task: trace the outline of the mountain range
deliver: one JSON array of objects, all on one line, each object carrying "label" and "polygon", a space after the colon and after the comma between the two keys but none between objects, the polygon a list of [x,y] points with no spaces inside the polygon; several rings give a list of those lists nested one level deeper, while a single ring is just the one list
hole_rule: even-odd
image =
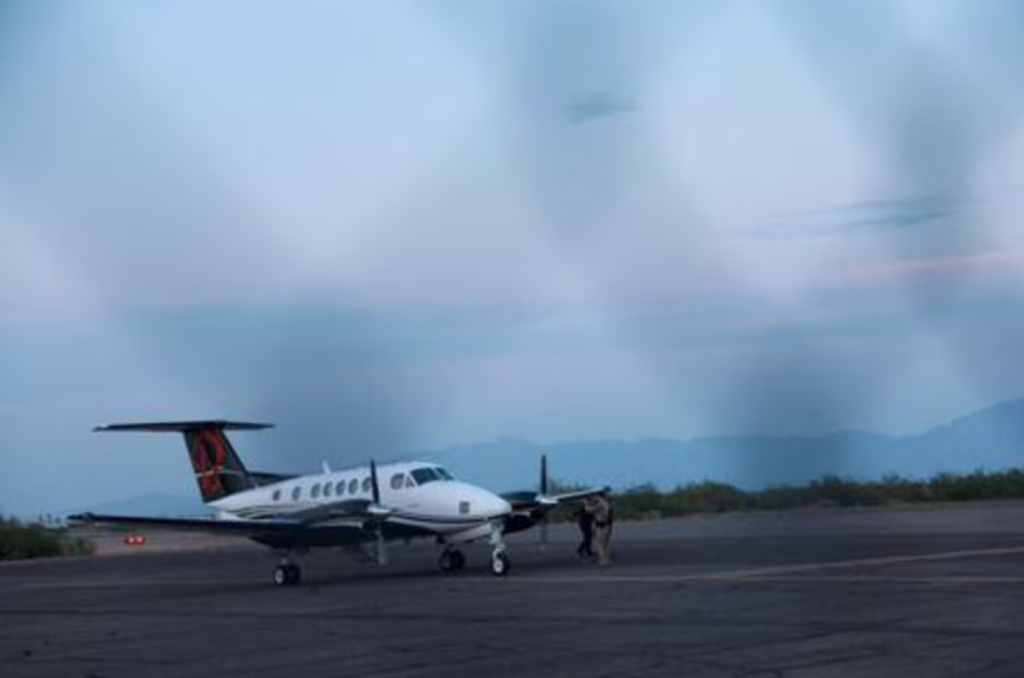
[{"label": "mountain range", "polygon": [[914,477],[928,477],[942,472],[963,473],[981,469],[990,471],[1024,465],[1024,399],[1003,402],[916,435],[898,437],[862,432],[839,432],[823,436],[783,437],[756,435],[713,436],[682,440],[653,439],[570,441],[545,445],[513,439],[450,448],[425,455],[450,467],[462,478],[492,488],[533,487],[538,483],[540,456],[546,454],[551,477],[563,482],[611,485],[619,489],[649,482],[665,490],[681,484],[708,479],[726,482],[750,490],[781,484],[800,484],[830,473],[859,480],[877,479],[890,474]]},{"label": "mountain range", "polygon": [[[878,479],[891,473],[909,477],[928,477],[942,472],[965,473],[980,469],[991,471],[1024,465],[1024,400],[1005,401],[916,435],[898,437],[862,432],[839,432],[824,436],[784,437],[757,435],[712,436],[688,439],[587,440],[542,444],[512,438],[413,454],[412,458],[441,462],[460,478],[499,491],[538,487],[540,456],[547,455],[550,477],[561,482],[611,486],[619,490],[650,482],[663,490],[705,479],[723,481],[751,491],[779,484],[800,484],[830,474],[861,480]],[[197,497],[143,495],[88,508],[94,512],[148,515],[198,514],[205,510]]]}]

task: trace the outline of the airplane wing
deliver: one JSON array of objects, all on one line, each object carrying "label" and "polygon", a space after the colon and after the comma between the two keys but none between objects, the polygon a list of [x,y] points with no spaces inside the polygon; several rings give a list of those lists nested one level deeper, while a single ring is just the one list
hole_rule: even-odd
[{"label": "airplane wing", "polygon": [[279,507],[254,506],[231,510],[240,518],[250,520],[279,520],[307,526],[326,521],[342,518],[379,520],[392,514],[391,510],[373,503],[367,499],[348,499],[324,504],[319,504],[305,508],[281,512]]},{"label": "airplane wing", "polygon": [[610,492],[611,488],[607,486],[599,488],[589,488],[558,494],[548,494],[549,485],[547,455],[542,455],[540,461],[540,471],[539,486],[537,492],[532,490],[509,492],[499,495],[511,505],[513,512],[511,519],[507,522],[517,530],[530,526],[538,520],[542,519],[546,513],[558,506],[569,502],[581,500],[604,493]]},{"label": "airplane wing", "polygon": [[302,528],[302,524],[295,521],[285,520],[221,520],[213,518],[171,518],[155,517],[108,515],[89,513],[70,515],[67,520],[82,523],[151,527],[174,530],[207,532],[215,534],[232,534],[245,536],[267,532],[288,531]]},{"label": "airplane wing", "polygon": [[[107,515],[87,513],[68,516],[68,520],[89,524],[119,525],[163,530],[200,532],[215,535],[230,535],[244,537],[273,548],[302,548],[362,543],[376,538],[376,533],[367,524],[367,520],[375,517],[372,511],[357,513],[337,511],[332,515],[329,507],[313,515],[320,507],[288,518],[235,519],[197,518],[173,518]],[[433,532],[413,526],[390,522],[386,515],[377,517],[383,537],[393,539],[433,536]]]},{"label": "airplane wing", "polygon": [[590,488],[582,490],[555,495],[551,498],[559,504],[581,500],[604,493],[608,493],[612,489],[608,486],[600,488]]},{"label": "airplane wing", "polygon": [[554,495],[549,495],[532,491],[525,491],[509,492],[499,495],[510,503],[514,511],[546,511],[568,502],[577,501],[606,492],[610,492],[611,488],[606,486],[601,488],[591,488]]},{"label": "airplane wing", "polygon": [[548,495],[538,492],[526,491],[505,493],[500,496],[510,503],[513,512],[505,519],[505,532],[509,534],[526,530],[544,521],[546,514],[558,506],[570,502],[579,501],[611,490],[608,486],[601,488],[591,488],[554,495]]}]

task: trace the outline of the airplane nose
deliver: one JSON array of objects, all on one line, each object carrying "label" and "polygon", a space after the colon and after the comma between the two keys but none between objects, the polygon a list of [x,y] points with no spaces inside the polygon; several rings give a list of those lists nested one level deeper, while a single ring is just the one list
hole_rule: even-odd
[{"label": "airplane nose", "polygon": [[495,515],[506,515],[511,513],[511,504],[507,501],[496,495],[494,496],[495,502]]},{"label": "airplane nose", "polygon": [[511,511],[511,504],[507,501],[499,496],[487,491],[482,505],[485,509],[486,516],[494,517],[508,515]]},{"label": "airplane nose", "polygon": [[462,515],[471,515],[478,518],[488,518],[506,516],[512,512],[511,504],[503,498],[487,489],[463,483],[458,486],[461,498],[458,512]]}]

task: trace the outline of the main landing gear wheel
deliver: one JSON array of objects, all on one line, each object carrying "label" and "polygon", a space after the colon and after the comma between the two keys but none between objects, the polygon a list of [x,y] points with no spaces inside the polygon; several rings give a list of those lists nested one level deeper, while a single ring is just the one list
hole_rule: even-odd
[{"label": "main landing gear wheel", "polygon": [[442,571],[447,572],[456,572],[462,570],[465,565],[465,556],[461,551],[455,550],[444,550],[439,559],[439,564]]},{"label": "main landing gear wheel", "polygon": [[508,573],[511,565],[510,560],[507,554],[503,552],[493,554],[491,561],[491,571],[494,576],[506,576]]},{"label": "main landing gear wheel", "polygon": [[274,583],[279,586],[283,586],[298,585],[301,581],[301,570],[298,565],[291,563],[286,563],[280,565],[275,568],[273,576]]}]

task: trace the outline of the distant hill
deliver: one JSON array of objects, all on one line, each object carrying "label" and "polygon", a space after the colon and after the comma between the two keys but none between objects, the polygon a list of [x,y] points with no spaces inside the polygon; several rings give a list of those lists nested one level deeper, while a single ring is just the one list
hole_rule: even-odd
[{"label": "distant hill", "polygon": [[426,455],[451,467],[459,477],[497,489],[537,486],[540,454],[547,454],[552,478],[590,484],[610,484],[618,488],[650,482],[663,489],[708,478],[727,482],[745,489],[761,489],[769,485],[803,483],[830,473],[861,480],[879,478],[890,473],[921,478],[943,472],[962,473],[978,469],[995,470],[1024,465],[1024,399],[1001,403],[914,436],[896,437],[860,432],[843,432],[817,437],[779,437],[755,435],[718,436],[681,440],[662,439],[573,441],[547,445],[511,439],[444,449]]},{"label": "distant hill", "polygon": [[[756,435],[715,436],[681,440],[654,439],[573,441],[545,445],[524,440],[508,439],[413,454],[410,458],[434,460],[445,464],[460,478],[497,490],[537,487],[540,456],[547,453],[552,479],[622,488],[650,482],[665,490],[690,482],[711,479],[727,482],[750,491],[781,484],[801,484],[831,473],[859,480],[877,479],[888,474],[925,478],[942,472],[963,473],[981,469],[992,471],[1024,465],[1024,399],[995,405],[913,436],[897,437],[861,432],[842,432],[816,437],[779,437]],[[197,496],[186,497],[148,494],[85,508],[96,513],[160,516],[204,514],[208,512]]]}]

